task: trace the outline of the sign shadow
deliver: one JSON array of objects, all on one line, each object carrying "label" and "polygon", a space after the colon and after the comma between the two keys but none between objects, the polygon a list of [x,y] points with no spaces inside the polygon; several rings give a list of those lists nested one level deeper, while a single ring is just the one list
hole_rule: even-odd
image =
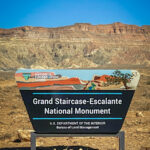
[{"label": "sign shadow", "polygon": [[[58,150],[97,150],[99,149],[90,148],[92,147],[80,146],[53,146],[49,147],[38,147],[35,149],[40,150],[55,150],[53,149]],[[11,148],[0,148],[0,150],[30,150],[30,147],[13,147]]]}]

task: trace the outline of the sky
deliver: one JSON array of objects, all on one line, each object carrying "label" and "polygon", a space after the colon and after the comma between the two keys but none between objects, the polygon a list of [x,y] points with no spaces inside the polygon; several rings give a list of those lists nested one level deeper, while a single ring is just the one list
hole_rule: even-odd
[{"label": "sky", "polygon": [[89,23],[94,25],[101,24],[110,24],[116,22],[121,22],[127,24],[133,24],[141,26],[144,25],[150,25],[150,0],[0,0],[0,28],[12,28],[22,26],[33,26],[52,27],[56,27],[70,25],[77,23]]}]

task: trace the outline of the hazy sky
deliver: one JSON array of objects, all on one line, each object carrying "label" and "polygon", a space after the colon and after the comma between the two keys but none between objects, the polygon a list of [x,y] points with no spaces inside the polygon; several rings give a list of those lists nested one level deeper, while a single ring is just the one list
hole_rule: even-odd
[{"label": "hazy sky", "polygon": [[150,0],[0,0],[0,28],[9,28],[21,26],[32,26],[55,27],[68,25],[71,25],[75,23],[81,23],[102,24],[109,24],[115,22],[120,22],[128,24],[135,24],[140,26],[143,25],[150,25]]}]

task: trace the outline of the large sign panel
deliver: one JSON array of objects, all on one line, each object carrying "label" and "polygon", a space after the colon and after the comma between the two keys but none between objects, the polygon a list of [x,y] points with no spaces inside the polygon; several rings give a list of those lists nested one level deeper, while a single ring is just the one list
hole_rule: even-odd
[{"label": "large sign panel", "polygon": [[140,76],[139,72],[135,70],[70,70],[35,70],[23,69],[17,71],[15,76],[17,84],[19,88],[25,105],[30,118],[32,124],[35,131],[39,133],[59,133],[57,134],[66,133],[70,134],[73,133],[117,133],[121,128],[130,104],[135,90],[137,86]]}]

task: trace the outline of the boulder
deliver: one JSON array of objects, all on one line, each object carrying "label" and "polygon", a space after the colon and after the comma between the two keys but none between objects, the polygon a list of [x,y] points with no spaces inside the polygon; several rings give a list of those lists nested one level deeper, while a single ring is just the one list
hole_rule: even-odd
[{"label": "boulder", "polygon": [[18,130],[18,138],[22,141],[30,141],[30,133],[34,131],[32,130]]},{"label": "boulder", "polygon": [[141,112],[137,112],[136,115],[136,117],[144,117],[143,113]]}]

